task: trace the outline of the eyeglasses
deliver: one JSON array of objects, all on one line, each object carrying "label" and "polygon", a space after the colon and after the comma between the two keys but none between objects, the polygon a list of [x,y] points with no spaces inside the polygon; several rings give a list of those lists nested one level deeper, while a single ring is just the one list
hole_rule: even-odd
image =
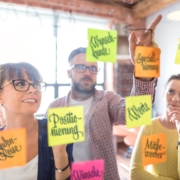
[{"label": "eyeglasses", "polygon": [[89,72],[92,74],[97,74],[98,73],[100,69],[98,67],[94,66],[86,66],[82,64],[75,64],[77,65],[73,65],[69,68],[72,69],[74,68],[77,72],[83,73],[87,70],[85,69],[89,69]]},{"label": "eyeglasses", "polygon": [[44,82],[40,82],[30,83],[25,80],[18,79],[16,80],[12,80],[7,83],[1,87],[0,88],[0,89],[4,88],[4,87],[12,82],[13,85],[16,91],[24,92],[29,90],[30,86],[32,85],[34,89],[35,88],[37,92],[41,93],[45,91],[46,89],[46,85],[48,85]]}]

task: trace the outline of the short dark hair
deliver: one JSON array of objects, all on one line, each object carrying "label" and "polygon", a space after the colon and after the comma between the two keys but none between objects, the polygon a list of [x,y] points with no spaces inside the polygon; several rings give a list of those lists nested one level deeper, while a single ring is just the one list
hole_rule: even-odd
[{"label": "short dark hair", "polygon": [[85,54],[86,52],[86,48],[82,47],[81,47],[78,48],[73,50],[70,54],[68,58],[68,62],[70,63],[73,58],[77,55],[83,53]]},{"label": "short dark hair", "polygon": [[24,79],[24,75],[23,74],[25,73],[29,79],[35,82],[40,81],[42,82],[43,80],[41,75],[37,68],[36,68],[32,65],[26,62],[21,62],[19,63],[10,63],[0,64],[0,87],[2,86],[5,80],[7,80],[9,81],[13,79]]},{"label": "short dark hair", "polygon": [[166,88],[170,81],[173,80],[180,80],[180,74],[174,74],[176,75],[171,75],[165,85],[165,89]]}]

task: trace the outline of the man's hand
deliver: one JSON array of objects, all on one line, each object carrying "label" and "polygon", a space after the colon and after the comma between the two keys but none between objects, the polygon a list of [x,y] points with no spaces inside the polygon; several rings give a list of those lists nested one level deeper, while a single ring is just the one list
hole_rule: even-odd
[{"label": "man's hand", "polygon": [[[136,46],[145,46],[154,47],[158,47],[156,43],[154,41],[154,32],[156,27],[161,20],[162,19],[162,15],[158,15],[152,22],[145,31],[145,32],[138,37],[137,38],[134,32],[133,32],[130,34],[129,39],[129,50],[132,63],[134,64],[134,58],[135,50]],[[150,81],[154,78],[146,78],[140,77],[142,78],[136,78],[141,80],[144,81]],[[137,39],[137,43],[136,41]]]}]

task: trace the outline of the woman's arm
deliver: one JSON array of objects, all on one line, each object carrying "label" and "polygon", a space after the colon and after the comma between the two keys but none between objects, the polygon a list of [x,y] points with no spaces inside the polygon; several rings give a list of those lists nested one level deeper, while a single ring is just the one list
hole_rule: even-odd
[{"label": "woman's arm", "polygon": [[54,156],[55,166],[56,170],[55,175],[55,179],[58,180],[63,180],[67,179],[70,175],[70,163],[68,159],[68,155],[66,149],[66,145],[58,145],[60,146],[56,146],[52,147]]}]

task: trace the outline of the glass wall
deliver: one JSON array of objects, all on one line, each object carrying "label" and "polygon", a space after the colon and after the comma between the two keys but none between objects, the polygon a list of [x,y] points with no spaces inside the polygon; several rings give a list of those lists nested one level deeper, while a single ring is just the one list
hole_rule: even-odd
[{"label": "glass wall", "polygon": [[[43,98],[41,106],[37,114],[44,114],[50,102],[52,102],[56,96],[61,97],[66,95],[69,89],[70,80],[67,76],[67,71],[68,65],[67,61],[69,53],[74,49],[78,47],[87,47],[87,28],[108,29],[106,20],[84,16],[81,16],[63,12],[53,12],[53,11],[35,8],[2,3],[0,3],[0,63],[11,62],[29,62],[38,68],[42,75],[45,82],[49,84],[49,85],[45,93],[43,93]],[[99,84],[96,89],[103,89],[104,77],[104,63],[99,64],[101,70],[98,76],[97,83]]]}]

